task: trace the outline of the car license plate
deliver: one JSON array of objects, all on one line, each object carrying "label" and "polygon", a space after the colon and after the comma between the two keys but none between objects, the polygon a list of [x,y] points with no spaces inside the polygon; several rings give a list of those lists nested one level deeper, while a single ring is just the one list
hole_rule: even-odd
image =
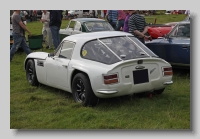
[{"label": "car license plate", "polygon": [[148,69],[143,69],[145,70],[139,70],[133,71],[133,76],[134,84],[139,84],[149,82],[148,71]]},{"label": "car license plate", "polygon": [[14,41],[15,40],[10,40],[10,44],[12,44]]}]

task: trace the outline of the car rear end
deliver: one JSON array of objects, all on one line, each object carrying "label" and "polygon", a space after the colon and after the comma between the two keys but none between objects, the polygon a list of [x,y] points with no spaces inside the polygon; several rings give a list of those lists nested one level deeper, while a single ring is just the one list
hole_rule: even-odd
[{"label": "car rear end", "polygon": [[158,90],[163,89],[168,85],[173,83],[172,78],[173,73],[172,68],[170,64],[164,60],[159,58],[145,46],[141,43],[136,38],[132,37],[115,37],[111,38],[99,39],[102,44],[112,51],[115,56],[121,60],[116,62],[113,64],[104,65],[104,69],[109,69],[103,73],[104,74],[95,77],[97,78],[92,81],[93,90],[96,96],[103,98],[114,97],[133,94],[137,93],[150,92]]},{"label": "car rear end", "polygon": [[121,96],[126,95],[130,95],[135,93],[150,92],[151,92],[165,88],[168,85],[173,83],[172,81],[172,77],[173,73],[171,65],[164,61],[164,60],[157,58],[154,58],[150,59],[144,59],[132,60],[124,62],[124,61],[115,66],[112,70],[108,71],[106,74],[102,74],[102,79],[101,84],[98,83],[99,88],[95,89],[95,94],[99,97],[103,98]]}]

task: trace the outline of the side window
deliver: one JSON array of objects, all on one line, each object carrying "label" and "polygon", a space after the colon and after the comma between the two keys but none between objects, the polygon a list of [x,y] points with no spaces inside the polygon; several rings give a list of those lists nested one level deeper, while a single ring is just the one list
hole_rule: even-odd
[{"label": "side window", "polygon": [[176,29],[172,31],[171,35],[169,36],[172,37],[190,37],[190,24],[182,24],[177,26],[176,25]]},{"label": "side window", "polygon": [[71,21],[69,25],[69,29],[70,28],[74,29],[75,23],[75,21]]},{"label": "side window", "polygon": [[76,22],[76,24],[74,28],[74,30],[81,31],[81,23],[80,22]]},{"label": "side window", "polygon": [[95,61],[102,63],[108,64],[112,64],[117,62],[120,61],[108,48],[103,45],[97,40],[92,40],[94,41],[87,42],[83,47],[81,50],[81,57],[87,59]]},{"label": "side window", "polygon": [[177,37],[190,37],[190,24],[183,24],[185,25],[180,25],[178,29]]},{"label": "side window", "polygon": [[71,59],[72,54],[75,44],[76,43],[66,41],[64,42],[63,43],[60,50],[59,57],[62,58]]}]

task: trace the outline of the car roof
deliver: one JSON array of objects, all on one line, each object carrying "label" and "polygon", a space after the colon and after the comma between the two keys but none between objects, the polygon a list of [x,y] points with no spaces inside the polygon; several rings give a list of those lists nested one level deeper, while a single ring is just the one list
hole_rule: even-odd
[{"label": "car roof", "polygon": [[73,42],[76,41],[76,42],[80,40],[85,41],[85,42],[91,40],[99,38],[111,37],[120,36],[124,36],[128,35],[129,36],[134,36],[131,34],[126,32],[118,31],[102,31],[100,32],[96,32],[84,33],[72,35],[69,36],[64,38],[64,40],[73,41]]},{"label": "car roof", "polygon": [[180,21],[182,22],[178,22],[178,24],[190,24],[190,21]]},{"label": "car roof", "polygon": [[71,19],[71,21],[78,21],[83,23],[84,22],[98,21],[104,21],[105,23],[105,20],[96,18],[77,18],[75,19]]}]

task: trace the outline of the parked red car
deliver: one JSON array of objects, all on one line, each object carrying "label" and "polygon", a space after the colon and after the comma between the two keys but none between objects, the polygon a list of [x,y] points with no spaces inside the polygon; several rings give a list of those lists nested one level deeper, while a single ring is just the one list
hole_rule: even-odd
[{"label": "parked red car", "polygon": [[[150,25],[149,26],[148,31],[148,35],[150,35],[152,39],[157,39],[158,37],[162,37],[170,32],[174,26],[178,23],[180,22],[171,22],[163,24],[155,24],[156,22],[156,18],[154,24]],[[190,16],[188,16],[182,21],[190,21]]]},{"label": "parked red car", "polygon": [[163,37],[164,35],[169,33],[174,26],[166,25],[149,25],[148,30],[148,36],[149,34],[152,38],[153,39],[157,39],[159,37]]}]

